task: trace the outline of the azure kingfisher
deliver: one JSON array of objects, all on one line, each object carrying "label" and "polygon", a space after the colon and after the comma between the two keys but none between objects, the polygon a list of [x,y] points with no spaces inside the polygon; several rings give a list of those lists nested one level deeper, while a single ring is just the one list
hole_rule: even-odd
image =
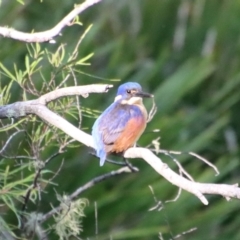
[{"label": "azure kingfisher", "polygon": [[114,102],[98,117],[93,126],[92,131],[92,135],[94,143],[94,147],[96,150],[96,154],[100,159],[100,166],[103,166],[104,163],[108,154],[113,153],[122,153],[134,145],[141,135],[145,129],[147,121],[147,112],[144,105],[143,106],[142,98],[147,97],[154,97],[151,94],[143,92],[141,87],[138,83],[134,82],[128,82],[119,86]]}]

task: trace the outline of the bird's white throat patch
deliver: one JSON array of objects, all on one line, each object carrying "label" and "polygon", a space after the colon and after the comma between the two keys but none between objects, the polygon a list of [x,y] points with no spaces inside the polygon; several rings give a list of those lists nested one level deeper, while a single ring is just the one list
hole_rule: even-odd
[{"label": "bird's white throat patch", "polygon": [[127,100],[123,100],[122,99],[121,104],[126,104],[130,105],[141,104],[142,102],[142,98],[140,97],[131,97],[131,98]]}]

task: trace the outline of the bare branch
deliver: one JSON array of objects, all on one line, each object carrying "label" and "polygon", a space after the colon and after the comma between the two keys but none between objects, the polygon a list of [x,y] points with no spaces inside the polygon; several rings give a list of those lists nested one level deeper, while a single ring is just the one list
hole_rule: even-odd
[{"label": "bare branch", "polygon": [[216,173],[216,175],[219,175],[219,172],[216,166],[210,162],[206,159],[197,154],[193,152],[189,152],[188,154],[194,156],[198,159],[202,161],[214,169]]},{"label": "bare branch", "polygon": [[[39,167],[38,170],[37,170],[32,184],[28,189],[25,196],[24,197],[24,203],[23,203],[21,211],[24,212],[25,212],[25,211],[27,207],[27,205],[30,199],[30,197],[32,190],[38,188],[38,181],[40,177],[41,173],[41,171],[42,171],[44,167]],[[22,226],[23,228],[23,224],[22,222]]]},{"label": "bare branch", "polygon": [[68,87],[57,89],[48,93],[43,95],[38,99],[40,103],[44,105],[51,101],[55,100],[62,97],[69,96],[73,96],[80,95],[86,97],[88,97],[88,94],[91,93],[98,93],[107,92],[111,87],[112,89],[113,85],[99,84],[91,84],[93,85],[76,86]]},{"label": "bare branch", "polygon": [[44,106],[38,105],[40,106],[36,106],[33,110],[32,113],[34,113],[44,120],[48,123],[60,129],[67,134],[76,140],[84,144],[85,145],[93,148],[93,141],[91,135],[88,134],[82,131],[57,114],[48,109],[46,106]]},{"label": "bare branch", "polygon": [[160,139],[158,138],[152,141],[153,146],[154,144],[155,149],[151,149],[152,151],[158,153],[156,154],[162,153],[174,159],[171,155],[171,154],[175,155],[188,154],[195,157],[196,158],[202,161],[208,165],[212,168],[213,168],[216,173],[216,176],[219,175],[219,171],[217,167],[209,161],[201,156],[193,152],[188,152],[176,151],[170,150],[160,149],[160,145],[158,141]]},{"label": "bare branch", "polygon": [[226,198],[235,198],[240,199],[240,188],[236,185],[219,184],[203,183],[193,182],[179,175],[169,168],[167,164],[163,163],[160,158],[159,158],[149,150],[144,148],[130,148],[125,152],[124,157],[129,158],[142,158],[157,171],[157,172],[174,185],[175,185],[193,194],[200,199],[203,204],[207,205],[208,201],[203,194],[214,194],[221,195]]},{"label": "bare branch", "polygon": [[34,112],[36,112],[36,107],[39,106],[44,106],[49,102],[65,96],[70,96],[81,95],[86,97],[90,93],[100,93],[107,92],[111,87],[112,89],[113,85],[101,84],[94,84],[90,85],[80,86],[69,87],[58,89],[57,89],[42,96],[35,100],[33,100],[22,102],[16,102],[12,104],[1,106],[0,107],[0,119],[3,118],[17,118],[26,116],[33,113],[38,114]]},{"label": "bare branch", "polygon": [[176,236],[173,237],[173,239],[175,239],[183,237],[183,235],[185,235],[197,230],[197,227],[194,227],[190,229],[181,233],[176,235]]},{"label": "bare branch", "polygon": [[[169,168],[167,164],[163,163],[157,156],[153,154],[150,150],[142,148],[130,148],[125,152],[124,157],[129,158],[138,158],[136,157],[142,158],[150,165],[160,174],[166,179],[173,184],[189,192],[190,192],[196,196],[201,200],[203,204],[207,205],[208,201],[198,189],[194,187],[195,182],[192,182],[183,177],[179,175]],[[240,190],[239,188],[239,192],[240,194]]]},{"label": "bare branch", "polygon": [[157,107],[155,102],[153,97],[152,99],[152,107],[148,115],[147,123],[148,122],[150,122],[153,118],[157,111]]},{"label": "bare branch", "polygon": [[157,199],[157,198],[152,187],[152,186],[149,185],[150,190],[153,196],[154,202],[155,200],[156,205],[150,208],[148,211],[153,211],[154,210],[161,211],[163,209],[163,205],[161,201]]},{"label": "bare branch", "polygon": [[93,147],[92,137],[74,126],[63,118],[57,114],[48,109],[45,105],[49,102],[58,98],[65,96],[81,95],[85,95],[89,93],[96,93],[107,92],[113,85],[99,84],[94,84],[92,85],[80,86],[70,87],[59,89],[48,93],[35,100],[33,100],[22,102],[18,102],[8,105],[0,106],[0,118],[17,118],[26,116],[29,114],[35,114],[48,123],[60,129],[67,134],[78,141],[90,147]]},{"label": "bare branch", "polygon": [[[20,102],[0,107],[0,118],[7,117],[15,117],[24,116],[27,114],[35,114],[48,123],[60,129],[71,137],[85,145],[93,148],[93,141],[92,136],[82,131],[74,126],[63,118],[48,109],[45,105],[48,102],[63,96],[74,95],[74,94],[79,95],[86,94],[92,92],[106,92],[112,85],[86,85],[88,86],[65,88],[56,90],[42,96],[38,99],[24,102]],[[191,193],[200,199],[203,204],[207,205],[208,202],[204,194],[216,194],[224,196],[228,200],[231,198],[235,198],[240,199],[240,188],[236,185],[219,184],[201,183],[191,181],[176,173],[168,167],[168,165],[164,163],[151,151],[145,148],[130,148],[125,152],[124,157],[127,158],[142,158],[157,172],[174,185]],[[73,198],[79,194],[82,190],[81,189],[70,196]]]},{"label": "bare branch", "polygon": [[2,148],[1,150],[0,148],[0,154],[2,154],[5,150],[10,142],[13,138],[14,136],[21,132],[24,132],[24,130],[18,130],[18,131],[13,133],[8,139],[5,144]]},{"label": "bare branch", "polygon": [[[81,193],[94,186],[94,185],[107,179],[113,177],[126,173],[132,173],[127,166],[114,171],[109,172],[111,173],[104,174],[93,179],[77,189],[69,196],[70,201],[71,200],[73,200],[78,197]],[[57,212],[61,210],[61,207],[59,206],[55,208],[54,208],[43,216],[41,220],[41,223],[45,221],[55,214]]]},{"label": "bare branch", "polygon": [[5,37],[26,42],[44,42],[48,41],[55,42],[53,38],[60,34],[63,28],[70,25],[72,20],[78,15],[93,5],[98,3],[102,1],[103,0],[87,0],[81,4],[77,5],[75,5],[75,8],[66,16],[55,26],[53,28],[46,31],[41,32],[29,33],[25,33],[11,28],[5,27],[0,27],[0,35],[4,36]]}]

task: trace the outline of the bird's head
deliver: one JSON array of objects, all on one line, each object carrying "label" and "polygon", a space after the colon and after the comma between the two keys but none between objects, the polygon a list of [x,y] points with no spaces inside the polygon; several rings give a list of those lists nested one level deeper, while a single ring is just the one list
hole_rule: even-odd
[{"label": "bird's head", "polygon": [[118,101],[122,104],[127,104],[131,105],[135,104],[140,103],[142,102],[142,98],[149,98],[153,97],[153,95],[142,91],[142,89],[141,85],[135,82],[128,82],[119,86],[117,93],[117,95],[115,98],[115,102]]}]

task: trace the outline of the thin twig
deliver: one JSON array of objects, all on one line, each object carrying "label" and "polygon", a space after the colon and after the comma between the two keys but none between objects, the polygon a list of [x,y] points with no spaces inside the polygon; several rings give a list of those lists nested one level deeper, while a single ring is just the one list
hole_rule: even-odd
[{"label": "thin twig", "polygon": [[59,89],[69,78],[71,75],[69,74],[67,74],[65,78],[63,80],[55,89]]},{"label": "thin twig", "polygon": [[23,203],[21,211],[24,212],[26,209],[28,202],[29,201],[32,190],[38,187],[38,179],[40,176],[41,172],[43,168],[39,168],[36,173],[32,184],[27,191],[25,196],[24,197],[24,203]]},{"label": "thin twig", "polygon": [[[55,158],[61,153],[59,152],[57,152],[53,154],[39,166],[37,166],[38,168],[36,173],[32,184],[28,189],[24,197],[24,203],[23,203],[21,211],[23,215],[24,211],[25,212],[33,189],[35,189],[39,187],[38,185],[38,181],[42,171],[49,162]],[[25,228],[24,227],[24,217],[22,214],[22,217],[21,218],[22,220],[21,225],[21,229]]]},{"label": "thin twig", "polygon": [[187,154],[193,156],[202,161],[212,168],[213,168],[216,173],[216,176],[219,175],[219,171],[217,167],[206,159],[201,156],[200,155],[193,152],[176,151],[170,150],[158,149],[160,150],[152,149],[151,150],[156,152],[158,155],[158,153],[169,154],[179,155],[183,154]]},{"label": "thin twig", "polygon": [[15,136],[19,133],[22,132],[26,131],[24,130],[18,130],[18,131],[13,133],[8,139],[0,151],[0,154],[2,154],[3,150],[4,152],[10,142],[13,138]]},{"label": "thin twig", "polygon": [[158,200],[156,196],[152,187],[152,186],[149,185],[150,190],[153,196],[154,200],[156,203],[156,205],[150,208],[148,211],[153,211],[154,210],[161,211],[163,208],[162,201]]},{"label": "thin twig", "polygon": [[183,236],[184,235],[185,235],[197,230],[197,227],[193,227],[195,228],[192,228],[177,235],[173,237],[173,239],[177,239]]},{"label": "thin twig", "polygon": [[180,197],[182,190],[181,188],[178,188],[178,190],[177,194],[173,199],[167,200],[164,202],[167,203],[178,201],[176,200]]},{"label": "thin twig", "polygon": [[152,98],[152,107],[148,115],[147,123],[151,121],[156,113],[157,112],[157,108],[156,104],[154,100],[154,98]]},{"label": "thin twig", "polygon": [[[192,176],[185,170],[179,161],[170,154],[169,153],[169,152],[164,151],[164,154],[170,157],[177,165],[181,173],[182,173],[190,180],[194,182],[194,180]],[[161,150],[160,151],[161,153]]]},{"label": "thin twig", "polygon": [[215,170],[216,174],[216,176],[219,175],[219,172],[216,166],[214,165],[206,159],[199,155],[193,152],[188,152],[188,154],[194,156],[198,159],[204,162]]},{"label": "thin twig", "polygon": [[54,177],[52,177],[49,179],[47,184],[50,182],[52,182],[54,178],[58,175],[63,167],[64,163],[64,159],[62,159],[61,163],[58,169],[53,176]]},{"label": "thin twig", "polygon": [[[111,173],[104,174],[93,179],[77,189],[72,193],[69,197],[70,200],[74,200],[76,198],[83,192],[87,190],[97,184],[109,178],[117,176],[123,174],[127,173],[131,173],[131,172],[128,167],[124,167],[114,171],[109,172]],[[41,223],[45,221],[54,215],[55,213],[60,211],[61,209],[61,207],[60,206],[53,208],[53,209],[44,215],[43,216],[41,220]]]},{"label": "thin twig", "polygon": [[45,166],[52,160],[56,157],[60,155],[62,152],[58,151],[56,152],[49,157],[49,158],[44,161],[45,165]]}]

